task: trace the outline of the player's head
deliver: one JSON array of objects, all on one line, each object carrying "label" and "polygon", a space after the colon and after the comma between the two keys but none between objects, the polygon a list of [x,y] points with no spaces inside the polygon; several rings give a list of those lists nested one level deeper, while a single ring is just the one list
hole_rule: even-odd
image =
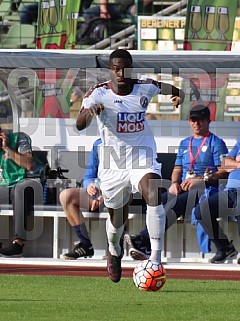
[{"label": "player's head", "polygon": [[130,53],[126,50],[124,49],[118,49],[114,51],[110,55],[109,59],[109,63],[110,77],[112,82],[113,88],[114,91],[121,92],[125,92],[129,87],[131,83],[132,61],[132,57]]},{"label": "player's head", "polygon": [[192,129],[194,134],[199,134],[197,135],[204,136],[209,130],[209,125],[211,121],[210,118],[210,112],[209,108],[203,105],[196,105],[190,109],[189,115],[189,119],[190,125]]},{"label": "player's head", "polygon": [[132,66],[132,58],[131,54],[126,50],[124,49],[117,49],[111,53],[109,59],[109,65],[113,59],[116,58],[120,58],[124,59],[129,60],[129,65]]}]

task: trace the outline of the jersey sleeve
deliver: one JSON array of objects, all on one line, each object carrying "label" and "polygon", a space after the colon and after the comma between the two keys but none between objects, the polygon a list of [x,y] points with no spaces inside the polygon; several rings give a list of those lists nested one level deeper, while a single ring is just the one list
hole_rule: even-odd
[{"label": "jersey sleeve", "polygon": [[240,141],[238,141],[231,150],[232,151],[230,151],[225,155],[227,156],[236,158],[235,157],[239,154],[240,148]]},{"label": "jersey sleeve", "polygon": [[160,94],[161,94],[161,89],[158,82],[157,81],[150,78],[146,78],[146,83],[150,83],[152,84],[150,88],[152,89],[150,89],[151,91],[151,95],[154,96]]},{"label": "jersey sleeve", "polygon": [[87,109],[91,107],[96,104],[101,103],[100,100],[96,86],[91,88],[90,88],[84,97],[81,105],[81,109]]},{"label": "jersey sleeve", "polygon": [[186,149],[186,140],[182,140],[179,145],[178,151],[176,156],[175,165],[176,166],[183,166],[183,154]]},{"label": "jersey sleeve", "polygon": [[228,153],[228,150],[224,141],[223,140],[218,138],[217,142],[213,144],[215,145],[214,146],[213,155],[214,165],[218,167],[219,165],[220,167],[224,156]]},{"label": "jersey sleeve", "polygon": [[86,188],[91,183],[93,183],[94,179],[98,177],[98,169],[99,163],[98,150],[98,146],[101,142],[101,140],[99,138],[94,144],[92,150],[90,151],[88,163],[87,168],[85,172],[85,174],[83,178],[83,187]]}]

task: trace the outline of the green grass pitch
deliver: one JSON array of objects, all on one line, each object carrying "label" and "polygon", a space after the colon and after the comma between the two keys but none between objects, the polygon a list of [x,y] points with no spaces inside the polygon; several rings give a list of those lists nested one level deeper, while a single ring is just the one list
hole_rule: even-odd
[{"label": "green grass pitch", "polygon": [[175,279],[167,279],[166,284],[159,292],[142,292],[135,287],[131,278],[124,278],[117,284],[112,283],[108,278],[92,277],[36,276],[17,275],[0,275],[0,321],[7,321],[80,321],[153,321],[157,320],[164,321],[234,321],[239,320],[240,281],[179,280]]}]

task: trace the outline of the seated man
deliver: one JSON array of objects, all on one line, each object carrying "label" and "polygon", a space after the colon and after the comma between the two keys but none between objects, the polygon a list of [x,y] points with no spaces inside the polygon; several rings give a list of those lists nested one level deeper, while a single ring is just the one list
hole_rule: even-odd
[{"label": "seated man", "polygon": [[0,204],[8,204],[12,203],[13,207],[15,235],[12,242],[8,247],[0,248],[0,256],[13,257],[18,257],[22,256],[23,252],[24,241],[27,239],[27,216],[32,215],[34,201],[41,205],[43,197],[42,185],[37,179],[26,179],[27,171],[32,169],[33,163],[31,141],[27,135],[23,133],[14,133],[6,132],[0,129]]},{"label": "seated man", "polygon": [[74,260],[83,257],[92,257],[94,254],[94,250],[89,237],[87,229],[85,224],[83,215],[80,208],[84,208],[90,211],[97,211],[103,202],[101,195],[99,195],[99,191],[94,181],[97,177],[99,160],[98,159],[98,146],[101,142],[101,138],[95,141],[95,142],[89,156],[88,166],[83,179],[83,187],[77,188],[69,188],[62,191],[59,196],[61,205],[62,205],[68,220],[74,231],[76,235],[79,240],[75,246],[72,252],[64,254],[64,259]]},{"label": "seated man", "polygon": [[[219,179],[227,178],[227,172],[221,168],[221,159],[228,151],[224,141],[209,131],[210,122],[210,112],[207,106],[197,105],[190,110],[189,117],[189,124],[192,130],[193,134],[181,141],[175,163],[171,178],[172,182],[168,192],[162,194],[162,200],[166,213],[166,230],[181,216],[188,218],[191,216],[192,209],[196,206],[200,198],[204,193],[206,187],[217,186]],[[148,258],[150,251],[150,246],[147,228],[139,234],[141,235],[131,236],[125,233],[125,239],[130,246],[130,254],[134,259],[141,260]]]},{"label": "seated man", "polygon": [[[210,197],[197,206],[195,210],[195,215],[200,224],[201,224],[211,240],[215,245],[218,250],[211,260],[211,263],[223,263],[227,260],[236,258],[238,253],[235,248],[232,242],[229,241],[227,236],[222,229],[217,219],[237,215],[238,226],[239,228],[239,199],[240,179],[240,139],[224,159],[224,167],[230,172],[225,190],[224,191],[220,191],[216,194]],[[240,264],[240,259],[238,259],[238,264]]]},{"label": "seated man", "polygon": [[[75,260],[82,257],[86,258],[94,256],[94,250],[88,233],[83,215],[81,209],[83,208],[89,211],[95,212],[102,209],[104,205],[103,203],[103,199],[101,195],[96,182],[97,178],[99,162],[98,153],[98,145],[101,144],[101,139],[97,139],[94,143],[91,151],[89,157],[87,169],[84,176],[83,181],[83,187],[72,188],[68,188],[62,191],[59,196],[60,202],[65,212],[68,221],[72,227],[78,239],[72,251],[63,255],[64,258],[68,260]],[[120,242],[122,250],[123,252],[123,236]]]}]

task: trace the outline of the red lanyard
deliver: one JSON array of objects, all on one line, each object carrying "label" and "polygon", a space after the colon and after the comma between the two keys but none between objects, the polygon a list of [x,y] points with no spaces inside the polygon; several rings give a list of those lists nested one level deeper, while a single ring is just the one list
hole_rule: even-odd
[{"label": "red lanyard", "polygon": [[209,136],[210,133],[208,132],[206,136],[204,138],[194,158],[193,159],[192,150],[192,143],[193,135],[190,139],[189,144],[189,151],[190,165],[190,169],[193,169],[195,163],[202,149],[202,148],[204,145]]}]

